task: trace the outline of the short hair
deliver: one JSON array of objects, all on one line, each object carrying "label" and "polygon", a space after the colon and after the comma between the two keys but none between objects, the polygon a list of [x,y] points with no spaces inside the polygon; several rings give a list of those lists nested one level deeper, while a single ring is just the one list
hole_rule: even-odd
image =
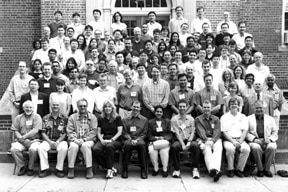
[{"label": "short hair", "polygon": [[174,63],[172,63],[168,65],[168,69],[173,66],[177,67],[175,68],[178,69],[178,65],[177,64],[173,62]]},{"label": "short hair", "polygon": [[129,74],[130,76],[133,72],[132,73],[131,69],[126,69],[123,71],[123,75]]},{"label": "short hair", "polygon": [[204,75],[204,76],[203,78],[204,82],[207,77],[211,77],[213,81],[213,75],[210,73]]},{"label": "short hair", "polygon": [[146,66],[142,63],[139,63],[136,67],[137,70],[139,67],[144,67],[146,70]]},{"label": "short hair", "polygon": [[70,44],[72,44],[72,42],[76,42],[79,46],[79,43],[77,39],[72,38],[70,41]]},{"label": "short hair", "polygon": [[221,30],[223,26],[226,25],[227,25],[229,29],[229,24],[225,22],[221,24]]},{"label": "short hair", "polygon": [[197,12],[202,9],[203,9],[204,12],[204,7],[203,6],[199,6],[196,10],[196,12]]},{"label": "short hair", "polygon": [[249,39],[253,40],[253,37],[249,35],[245,37],[244,40],[245,42],[246,40],[247,39],[251,38]]},{"label": "short hair", "polygon": [[115,54],[115,58],[116,57],[119,55],[123,55],[123,58],[125,54],[123,53],[125,52],[119,51]]},{"label": "short hair", "polygon": [[38,86],[39,84],[39,82],[35,79],[34,78],[30,80],[28,84],[30,85],[31,82],[37,82]]},{"label": "short hair", "polygon": [[122,31],[119,29],[117,29],[113,31],[113,35],[117,32],[119,32],[122,36]]},{"label": "short hair", "polygon": [[25,101],[22,105],[23,109],[24,108],[27,106],[31,106],[33,110],[34,108],[34,106],[31,100],[29,100]]},{"label": "short hair", "polygon": [[57,28],[57,29],[62,28],[65,30],[65,29],[64,25],[62,25],[60,24]]},{"label": "short hair", "polygon": [[205,59],[202,63],[202,67],[207,64],[209,64],[210,68],[211,66],[211,65],[210,61]]},{"label": "short hair", "polygon": [[63,15],[61,11],[60,10],[56,10],[54,13],[55,16],[57,13],[61,15],[62,16]]},{"label": "short hair", "polygon": [[101,78],[108,77],[106,73],[101,73],[99,76],[99,80]]},{"label": "short hair", "polygon": [[83,73],[81,73],[80,75],[79,73],[78,79],[85,78],[87,79],[87,74]]},{"label": "short hair", "polygon": [[109,44],[112,40],[113,41],[115,45],[116,43],[114,39],[109,39],[107,43]]},{"label": "short hair", "polygon": [[147,43],[151,43],[153,46],[153,44],[152,40],[146,40],[144,44],[145,47]]},{"label": "short hair", "polygon": [[205,38],[205,40],[209,37],[211,37],[214,41],[214,35],[212,33],[208,33]]},{"label": "short hair", "polygon": [[97,12],[101,14],[100,15],[101,17],[102,13],[99,9],[94,9],[92,13],[93,13],[93,14]]},{"label": "short hair", "polygon": [[160,71],[160,66],[153,65],[151,68],[151,70],[152,72],[154,68]]},{"label": "short hair", "polygon": [[84,29],[84,30],[91,29],[93,32],[93,27],[90,25],[86,25]]},{"label": "short hair", "polygon": [[210,100],[204,100],[202,106],[205,104],[210,104],[211,106],[211,104]]},{"label": "short hair", "polygon": [[[84,103],[85,101],[88,106],[88,102],[86,98],[80,98],[77,102],[77,107],[79,107],[79,103],[84,101]],[[87,107],[87,106],[86,105],[86,107]]]},{"label": "short hair", "polygon": [[143,54],[143,53],[147,55],[148,56],[149,56],[148,52],[146,50],[142,50],[141,52],[140,50],[139,56]]},{"label": "short hair", "polygon": [[246,27],[246,22],[244,21],[240,21],[238,24],[238,28],[239,28],[241,24],[245,24]]},{"label": "short hair", "polygon": [[240,101],[236,98],[231,98],[228,103],[229,108],[232,103],[237,103],[238,107],[240,105]]},{"label": "short hair", "polygon": [[68,31],[70,29],[74,30],[72,31],[75,32],[75,31],[73,27],[69,27],[65,30]]},{"label": "short hair", "polygon": [[50,62],[44,62],[43,64],[43,68],[46,66],[50,66],[50,68],[52,68],[52,64],[51,66]]},{"label": "short hair", "polygon": [[163,106],[159,105],[158,105],[154,107],[154,113],[155,113],[157,109],[162,109],[163,114],[164,113],[164,109]]},{"label": "short hair", "polygon": [[76,69],[78,73],[79,72],[79,68],[75,66],[76,67],[72,67],[69,72],[70,74],[71,72],[72,71]]},{"label": "short hair", "polygon": [[187,79],[187,75],[185,73],[182,73],[178,74],[178,79],[177,77],[178,80],[183,77],[186,77]]},{"label": "short hair", "polygon": [[157,16],[155,12],[154,11],[150,11],[147,15],[149,16],[151,14],[155,14],[153,15]]},{"label": "short hair", "polygon": [[178,107],[181,103],[185,103],[187,107],[187,103],[186,100],[182,99],[181,98],[178,102]]},{"label": "short hair", "polygon": [[65,81],[62,79],[58,78],[56,81],[56,85],[63,85],[61,86],[65,85]]},{"label": "short hair", "polygon": [[188,40],[193,39],[195,41],[194,37],[193,36],[189,36],[186,38],[186,42],[188,42]]},{"label": "short hair", "polygon": [[188,55],[192,54],[190,53],[195,53],[197,57],[198,51],[195,49],[191,49],[193,50],[188,51]]},{"label": "short hair", "polygon": [[181,9],[183,12],[183,7],[181,6],[176,6],[175,8],[175,12],[177,9]]},{"label": "short hair", "polygon": [[266,83],[268,80],[268,78],[272,78],[274,82],[276,80],[276,76],[275,75],[270,73],[270,75],[269,73],[265,79]]},{"label": "short hair", "polygon": [[53,52],[57,54],[57,50],[53,48],[52,48],[48,50],[48,54],[49,54]]},{"label": "short hair", "polygon": [[237,89],[236,93],[237,95],[239,91],[239,87],[237,83],[238,82],[233,81],[232,82],[228,84],[228,89],[227,87],[228,92],[230,92],[229,89],[232,88],[236,87]]},{"label": "short hair", "polygon": [[236,41],[232,39],[229,41],[229,45],[237,45]]},{"label": "short hair", "polygon": [[157,28],[153,30],[153,34],[157,33],[161,33],[160,29]]},{"label": "short hair", "polygon": [[74,16],[79,16],[80,18],[80,14],[78,12],[74,12],[72,15],[72,18],[76,17]]},{"label": "short hair", "polygon": [[205,22],[202,24],[202,30],[204,25],[208,25],[209,28],[209,23]]},{"label": "short hair", "polygon": [[49,40],[46,38],[44,38],[40,40],[41,45],[44,41],[45,42],[49,43]]},{"label": "short hair", "polygon": [[137,100],[136,100],[132,102],[132,106],[135,104],[139,104],[141,108],[142,106],[141,102],[140,102]]},{"label": "short hair", "polygon": [[248,77],[252,77],[253,79],[253,81],[255,81],[255,77],[254,74],[250,73],[247,73],[245,76],[245,81]]}]

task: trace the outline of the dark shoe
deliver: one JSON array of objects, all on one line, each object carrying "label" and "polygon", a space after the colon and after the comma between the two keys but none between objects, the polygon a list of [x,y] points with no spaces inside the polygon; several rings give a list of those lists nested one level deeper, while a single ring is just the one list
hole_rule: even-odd
[{"label": "dark shoe", "polygon": [[122,172],[121,177],[125,179],[129,178],[128,177],[128,170],[124,169]]},{"label": "dark shoe", "polygon": [[234,170],[228,170],[227,172],[227,176],[231,178],[234,177]]},{"label": "dark shoe", "polygon": [[220,171],[218,171],[214,177],[214,182],[220,181],[219,180],[222,175],[222,172]]},{"label": "dark shoe", "polygon": [[162,174],[163,179],[164,178],[168,177],[168,171],[163,171]]},{"label": "dark shoe", "polygon": [[24,167],[21,167],[17,175],[20,176],[26,175],[25,174],[27,171],[27,167],[23,166]]},{"label": "dark shoe", "polygon": [[[87,168],[86,175],[86,179],[92,179],[93,177],[93,172],[92,167],[88,167],[90,168]],[[112,174],[113,174],[113,173],[112,172]]]},{"label": "dark shoe", "polygon": [[40,171],[39,176],[39,178],[43,178],[48,176],[49,174],[48,169],[42,171]]},{"label": "dark shoe", "polygon": [[209,173],[210,178],[211,177],[215,177],[217,173],[217,170],[215,169],[211,169]]},{"label": "dark shoe", "polygon": [[272,175],[271,171],[268,171],[264,170],[264,175],[267,177],[273,177],[273,173]]},{"label": "dark shoe", "polygon": [[67,176],[69,179],[73,179],[74,177],[74,168],[69,168]]},{"label": "dark shoe", "polygon": [[65,176],[64,171],[61,171],[56,169],[56,171],[55,175],[60,178],[63,178]]},{"label": "dark shoe", "polygon": [[257,174],[258,177],[264,177],[264,172],[262,171],[258,171]]},{"label": "dark shoe", "polygon": [[153,176],[157,176],[159,174],[159,170],[157,171],[153,170],[152,175]]},{"label": "dark shoe", "polygon": [[34,170],[32,169],[33,170],[29,169],[28,168],[27,175],[29,176],[33,176],[34,174]]},{"label": "dark shoe", "polygon": [[141,171],[141,178],[143,179],[147,179],[147,171],[146,170],[142,168]]},{"label": "dark shoe", "polygon": [[243,173],[239,170],[235,170],[235,175],[239,177],[239,178],[243,178],[244,177]]},{"label": "dark shoe", "polygon": [[243,172],[244,176],[247,177],[251,176],[254,171],[256,167],[255,165],[246,165]]}]

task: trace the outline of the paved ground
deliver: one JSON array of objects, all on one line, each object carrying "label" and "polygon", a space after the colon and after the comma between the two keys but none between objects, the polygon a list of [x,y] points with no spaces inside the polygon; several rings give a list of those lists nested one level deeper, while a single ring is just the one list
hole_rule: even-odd
[{"label": "paved ground", "polygon": [[[122,179],[120,175],[117,176],[110,180],[104,179],[105,171],[99,170],[92,180],[85,179],[85,170],[81,168],[78,168],[76,178],[71,180],[66,178],[62,178],[60,179],[53,175],[41,179],[36,175],[32,177],[24,176],[20,177],[16,175],[12,175],[14,164],[8,163],[0,163],[0,192],[51,192],[105,192],[120,192],[124,191],[129,192],[135,191],[136,192],[148,191],[167,192],[189,192],[193,191],[208,192],[275,192],[284,192],[288,191],[288,178],[283,178],[279,176],[275,176],[271,178],[264,177],[264,178],[251,177],[247,178],[228,178],[226,175],[222,176],[219,182],[215,183],[212,180],[205,171],[201,172],[201,177],[198,181],[191,178],[191,173],[187,167],[181,167],[182,171],[182,178],[176,179],[170,176],[164,179],[161,175],[152,178],[151,173],[149,174],[149,178],[145,180],[140,179],[139,168],[134,166],[129,171],[129,179]],[[276,165],[278,170],[283,169],[288,171],[288,165]],[[274,172],[273,168],[270,169]]]}]

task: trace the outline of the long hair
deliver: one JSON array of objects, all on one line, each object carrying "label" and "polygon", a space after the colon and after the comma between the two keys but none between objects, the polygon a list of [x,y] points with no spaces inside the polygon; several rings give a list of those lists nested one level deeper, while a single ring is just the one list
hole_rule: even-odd
[{"label": "long hair", "polygon": [[80,48],[83,52],[87,46],[87,44],[85,36],[83,34],[79,34],[77,37],[77,41],[80,42],[78,41],[79,37],[83,37],[83,43],[84,44],[80,45],[79,50]]},{"label": "long hair", "polygon": [[111,115],[109,121],[109,122],[113,122],[116,118],[118,115],[116,111],[116,108],[114,104],[110,100],[106,100],[103,105],[101,117],[104,119],[106,118],[107,114],[105,112],[104,108],[109,104],[111,105],[112,109]]},{"label": "long hair", "polygon": [[176,43],[176,46],[180,46],[181,44],[179,34],[178,32],[173,32],[170,37],[169,46],[170,47],[172,45],[174,45],[173,36],[175,33],[178,37],[178,39]]}]

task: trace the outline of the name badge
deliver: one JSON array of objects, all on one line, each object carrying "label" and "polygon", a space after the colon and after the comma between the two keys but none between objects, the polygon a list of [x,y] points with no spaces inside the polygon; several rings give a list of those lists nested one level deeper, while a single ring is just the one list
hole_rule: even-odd
[{"label": "name badge", "polygon": [[210,97],[211,101],[216,101],[216,96],[215,95],[211,95]]},{"label": "name badge", "polygon": [[118,75],[116,79],[118,83],[122,83],[122,80]]},{"label": "name badge", "polygon": [[138,92],[131,92],[131,97],[136,97],[137,93]]},{"label": "name badge", "polygon": [[179,99],[182,100],[180,99],[185,99],[185,94],[181,94],[180,96],[179,94]]},{"label": "name badge", "polygon": [[121,65],[119,68],[119,71],[123,71],[124,69],[123,65],[122,67]]},{"label": "name badge", "polygon": [[185,126],[187,125],[183,124],[179,127],[183,130],[187,127]]},{"label": "name badge", "polygon": [[64,126],[60,125],[58,126],[58,130],[62,132],[63,131],[63,127]]},{"label": "name badge", "polygon": [[27,122],[26,120],[26,126],[32,126],[32,120],[28,120]]},{"label": "name badge", "polygon": [[191,87],[191,83],[189,81],[187,84],[187,87]]},{"label": "name badge", "polygon": [[44,83],[44,88],[50,88],[50,83]]},{"label": "name badge", "polygon": [[37,100],[37,104],[43,104],[43,100]]},{"label": "name badge", "polygon": [[212,123],[211,126],[212,130],[213,129],[215,128],[215,124]]},{"label": "name badge", "polygon": [[130,129],[131,132],[135,132],[136,130],[136,126],[131,126]]},{"label": "name badge", "polygon": [[96,85],[94,84],[98,81],[94,80],[90,79],[92,80],[88,80],[89,84]]},{"label": "name badge", "polygon": [[279,100],[279,93],[276,93],[275,96],[275,100]]},{"label": "name badge", "polygon": [[266,108],[267,107],[267,103],[265,102],[263,102],[263,107]]},{"label": "name badge", "polygon": [[156,132],[162,132],[163,131],[162,127],[157,127],[156,130]]}]

